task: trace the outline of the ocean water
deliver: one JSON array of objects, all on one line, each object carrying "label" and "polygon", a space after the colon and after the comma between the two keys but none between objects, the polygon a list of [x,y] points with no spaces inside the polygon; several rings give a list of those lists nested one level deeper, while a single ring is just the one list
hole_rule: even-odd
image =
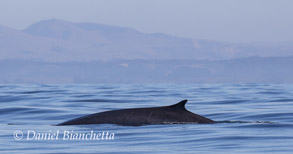
[{"label": "ocean water", "polygon": [[[152,153],[159,154],[172,153],[176,154],[181,153],[253,153],[281,153],[293,153],[293,85],[279,84],[155,84],[140,85],[122,84],[70,85],[5,85],[0,85],[0,152],[5,153],[135,153]],[[67,120],[88,114],[110,110],[128,108],[163,106],[177,103],[184,99],[189,99],[186,108],[190,111],[217,121],[227,121],[222,123],[210,124],[184,124],[162,125],[152,125],[135,127],[131,126],[103,125],[55,126],[54,125]]]}]

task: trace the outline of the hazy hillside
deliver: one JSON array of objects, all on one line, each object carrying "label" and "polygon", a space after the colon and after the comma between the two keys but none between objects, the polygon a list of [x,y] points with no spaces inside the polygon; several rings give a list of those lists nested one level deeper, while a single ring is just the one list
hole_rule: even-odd
[{"label": "hazy hillside", "polygon": [[193,45],[191,40],[164,35],[154,35],[141,33],[129,28],[124,28],[95,24],[77,24],[60,20],[49,20],[37,23],[22,31],[11,30],[12,32],[10,33],[4,30],[0,33],[1,40],[5,40],[9,43],[8,45],[4,42],[0,41],[1,51],[1,59],[19,58],[24,59],[36,59],[44,61],[57,61],[61,62],[68,61],[87,61],[98,60],[121,59],[167,59],[182,58],[197,57],[194,51]]},{"label": "hazy hillside", "polygon": [[163,60],[178,59],[197,59],[218,60],[238,58],[254,56],[266,57],[275,56],[288,56],[293,55],[293,44],[249,44],[232,44],[206,40],[198,40],[186,38],[181,38],[164,34],[148,34],[139,32],[130,28],[118,27],[92,23],[76,23],[60,20],[53,19],[36,23],[30,26],[26,29],[22,31],[12,29],[5,27],[0,27],[0,60],[11,59],[32,59],[42,61],[60,62],[79,61],[111,60],[116,59],[159,59]]},{"label": "hazy hillside", "polygon": [[53,19],[39,22],[32,25],[22,31],[0,26],[0,83],[215,83],[222,82],[237,83],[258,82],[293,83],[293,44],[288,43],[276,44],[232,44],[215,41],[184,38],[177,37],[164,34],[150,34],[142,33],[130,28],[120,27],[91,23],[74,23],[66,21]]}]

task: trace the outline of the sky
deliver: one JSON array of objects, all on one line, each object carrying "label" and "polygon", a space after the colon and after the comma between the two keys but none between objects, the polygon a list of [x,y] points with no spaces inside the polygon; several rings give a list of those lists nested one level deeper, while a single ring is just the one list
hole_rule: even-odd
[{"label": "sky", "polygon": [[48,19],[61,19],[76,22],[90,22],[134,28],[139,31],[147,33],[164,33],[187,38],[216,40],[220,41],[229,42],[293,42],[293,0],[0,0],[0,25],[18,29],[23,29],[36,22]]}]

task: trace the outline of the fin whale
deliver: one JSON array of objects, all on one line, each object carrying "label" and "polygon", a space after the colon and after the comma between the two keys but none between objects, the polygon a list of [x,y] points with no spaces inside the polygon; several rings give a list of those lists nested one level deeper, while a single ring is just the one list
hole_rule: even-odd
[{"label": "fin whale", "polygon": [[176,104],[168,106],[158,107],[140,108],[136,108],[116,110],[108,111],[87,115],[58,124],[56,126],[73,125],[77,125],[100,124],[113,124],[127,126],[155,125],[156,124],[176,124],[199,123],[215,123],[215,121],[193,113],[189,111],[184,107],[188,100],[182,100]]}]

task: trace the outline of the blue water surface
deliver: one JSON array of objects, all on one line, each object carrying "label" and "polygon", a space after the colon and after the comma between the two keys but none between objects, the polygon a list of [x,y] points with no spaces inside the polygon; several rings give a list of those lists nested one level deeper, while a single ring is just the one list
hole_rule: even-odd
[{"label": "blue water surface", "polygon": [[[293,85],[277,84],[151,84],[132,85],[128,84],[107,84],[85,85],[74,84],[70,85],[5,85],[0,85],[0,152],[5,153],[134,153],[153,153],[157,154],[174,153],[226,153],[261,153],[293,153]],[[101,125],[59,126],[54,125],[73,118],[93,113],[116,109],[161,106],[174,104],[184,99],[189,99],[186,108],[190,111],[217,121],[228,121],[223,123],[209,124],[184,124],[162,125],[152,125],[135,127],[131,126]],[[113,134],[113,138],[85,139],[80,138],[64,139],[64,131],[73,132],[72,134],[106,133]],[[44,139],[35,134],[53,134],[59,132],[58,138]]]}]

